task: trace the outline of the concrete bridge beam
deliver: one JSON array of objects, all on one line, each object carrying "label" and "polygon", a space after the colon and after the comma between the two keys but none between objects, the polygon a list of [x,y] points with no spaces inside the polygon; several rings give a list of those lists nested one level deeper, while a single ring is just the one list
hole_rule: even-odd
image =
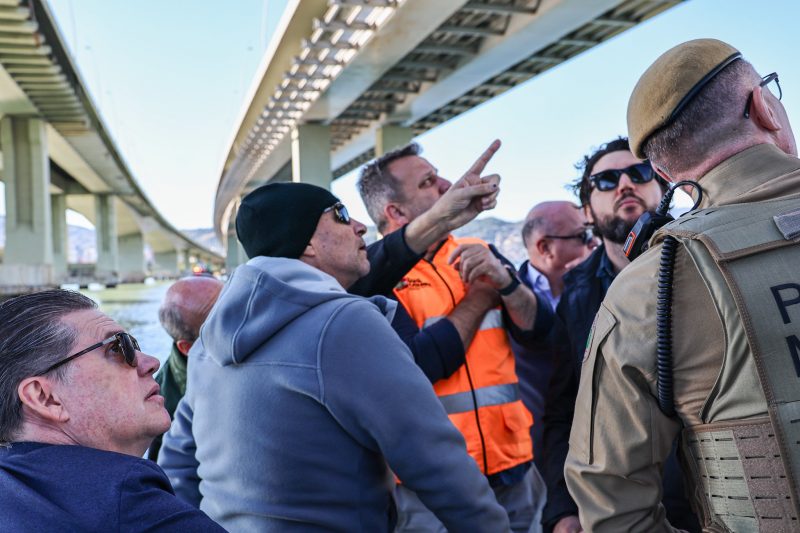
[{"label": "concrete bridge beam", "polygon": [[119,273],[120,281],[135,283],[139,283],[143,281],[146,276],[146,266],[144,252],[144,239],[142,233],[138,232],[118,237],[119,265]]},{"label": "concrete bridge beam", "polygon": [[376,158],[390,151],[404,146],[412,141],[414,137],[414,132],[412,128],[393,125],[385,125],[378,128],[376,132],[375,149]]},{"label": "concrete bridge beam", "polygon": [[40,286],[50,285],[54,282],[53,267],[53,247],[51,219],[50,177],[46,134],[44,122],[40,119],[21,116],[5,115],[0,122],[0,142],[3,152],[3,165],[2,174],[5,184],[6,222],[6,240],[3,269],[0,273],[0,283],[14,284],[23,279],[26,285]]},{"label": "concrete bridge beam", "polygon": [[330,155],[331,150],[330,139],[330,127],[318,124],[304,124],[296,127],[291,133],[292,163],[292,181],[308,183],[330,189],[332,179]]},{"label": "concrete bridge beam", "polygon": [[116,207],[113,195],[105,194],[95,195],[95,221],[97,256],[97,260],[95,273],[99,281],[116,281],[119,276],[119,248],[118,248]]}]

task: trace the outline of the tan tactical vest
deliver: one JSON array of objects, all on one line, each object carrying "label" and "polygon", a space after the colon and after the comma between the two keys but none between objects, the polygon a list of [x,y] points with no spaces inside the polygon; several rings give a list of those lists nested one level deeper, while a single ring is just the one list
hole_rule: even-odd
[{"label": "tan tactical vest", "polygon": [[682,437],[682,452],[694,490],[693,498],[708,531],[763,532],[800,532],[798,517],[798,482],[800,478],[800,244],[800,196],[788,199],[705,209],[685,215],[658,232],[654,240],[659,241],[666,235],[674,235],[694,261],[714,301],[723,323],[726,343],[722,368],[700,416],[707,424],[685,428]]}]

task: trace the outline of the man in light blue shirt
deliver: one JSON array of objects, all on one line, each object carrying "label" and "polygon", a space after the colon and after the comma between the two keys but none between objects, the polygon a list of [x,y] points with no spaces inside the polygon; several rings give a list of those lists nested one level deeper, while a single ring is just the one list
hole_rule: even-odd
[{"label": "man in light blue shirt", "polygon": [[[564,288],[563,275],[571,268],[582,262],[597,244],[582,210],[572,203],[565,201],[551,201],[538,204],[528,213],[522,232],[523,242],[527,249],[529,260],[524,262],[519,270],[520,280],[550,304],[552,311],[556,308]],[[540,348],[530,349],[514,343],[513,347],[516,358],[516,368],[520,383],[522,399],[534,418],[531,434],[534,448],[534,461],[541,470],[544,404],[547,387],[552,371],[552,354],[547,343],[543,341]]]}]

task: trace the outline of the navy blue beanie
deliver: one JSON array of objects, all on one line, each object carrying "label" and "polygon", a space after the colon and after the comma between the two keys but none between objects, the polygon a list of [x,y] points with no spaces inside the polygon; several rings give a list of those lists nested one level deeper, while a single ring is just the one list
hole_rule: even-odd
[{"label": "navy blue beanie", "polygon": [[262,186],[245,196],[239,208],[236,220],[236,228],[237,236],[249,258],[258,256],[283,257],[296,259],[300,257],[308,244],[315,231],[322,213],[339,201],[331,192],[323,188],[306,183],[280,182]]}]

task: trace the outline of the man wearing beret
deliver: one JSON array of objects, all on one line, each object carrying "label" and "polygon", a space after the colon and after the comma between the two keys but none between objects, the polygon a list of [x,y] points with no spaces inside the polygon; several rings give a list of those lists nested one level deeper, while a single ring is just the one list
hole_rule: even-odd
[{"label": "man wearing beret", "polygon": [[366,299],[348,294],[345,289],[369,272],[363,224],[350,218],[345,207],[327,190],[303,183],[277,183],[261,187],[244,198],[236,218],[237,234],[250,260],[235,271],[203,327],[193,350],[187,391],[163,444],[160,460],[176,483],[192,484],[203,497],[199,507],[231,531],[287,530],[392,531],[396,518],[391,492],[392,478],[389,468],[415,488],[451,530],[507,531],[508,519],[466,450],[462,436],[453,427],[407,348],[390,327],[396,304],[382,297]]},{"label": "man wearing beret", "polygon": [[[675,438],[680,434],[685,476],[693,486],[691,494],[706,531],[798,531],[798,464],[800,460],[797,407],[800,397],[800,289],[797,266],[800,261],[800,162],[775,73],[762,78],[734,47],[716,40],[702,39],[684,43],[666,52],[643,73],[628,103],[628,125],[631,148],[637,157],[647,157],[656,171],[669,181],[695,180],[703,190],[700,208],[657,231],[649,250],[616,277],[601,307],[587,345],[566,469],[567,484],[579,507],[581,524],[590,531],[671,531],[660,502],[661,468]],[[671,300],[657,308],[658,277]]]}]

